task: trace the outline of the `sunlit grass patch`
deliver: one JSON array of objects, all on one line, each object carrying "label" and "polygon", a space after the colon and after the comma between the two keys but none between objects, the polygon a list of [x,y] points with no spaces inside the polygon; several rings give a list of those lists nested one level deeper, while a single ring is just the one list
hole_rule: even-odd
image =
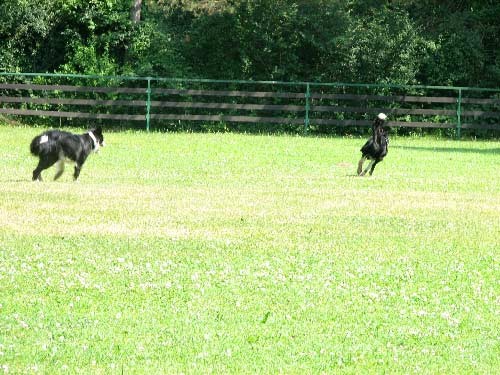
[{"label": "sunlit grass patch", "polygon": [[45,183],[29,181],[36,162],[28,153],[29,142],[39,129],[2,127],[0,131],[0,195],[0,367],[4,372],[81,373],[296,373],[373,372],[490,373],[499,367],[499,268],[500,196],[497,173],[500,166],[499,143],[400,138],[392,138],[388,156],[369,178],[354,177],[362,139],[282,137],[221,134],[105,133],[108,147],[88,159],[76,184],[68,170],[59,182],[50,181],[54,171],[45,171]]}]

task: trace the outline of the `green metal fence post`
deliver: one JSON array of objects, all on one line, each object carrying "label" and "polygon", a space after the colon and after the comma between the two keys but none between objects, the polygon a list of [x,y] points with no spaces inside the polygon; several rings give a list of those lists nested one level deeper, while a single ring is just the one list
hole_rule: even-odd
[{"label": "green metal fence post", "polygon": [[306,98],[305,109],[304,129],[304,133],[307,134],[309,127],[310,119],[309,121],[310,101],[310,85],[311,84],[307,83],[306,87],[305,100]]},{"label": "green metal fence post", "polygon": [[462,94],[462,90],[461,87],[458,91],[457,106],[457,120],[456,135],[457,139],[460,139],[461,135],[461,112]]},{"label": "green metal fence post", "polygon": [[151,99],[151,79],[149,76],[147,79],[147,96],[146,111],[147,109],[146,118],[146,129],[149,133],[150,129],[150,119]]}]

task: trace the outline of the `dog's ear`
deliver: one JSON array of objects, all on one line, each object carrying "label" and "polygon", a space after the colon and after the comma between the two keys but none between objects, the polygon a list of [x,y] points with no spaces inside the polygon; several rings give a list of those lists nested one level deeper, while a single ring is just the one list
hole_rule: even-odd
[{"label": "dog's ear", "polygon": [[102,128],[103,127],[99,126],[95,128],[94,131],[96,133],[102,135]]}]

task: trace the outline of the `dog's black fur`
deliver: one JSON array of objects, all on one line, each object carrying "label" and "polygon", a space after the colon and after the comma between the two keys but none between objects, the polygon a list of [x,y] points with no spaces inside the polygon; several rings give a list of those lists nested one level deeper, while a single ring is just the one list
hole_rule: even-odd
[{"label": "dog's black fur", "polygon": [[33,172],[33,181],[42,181],[41,172],[46,169],[57,163],[57,171],[55,175],[54,180],[58,179],[64,172],[64,163],[68,160],[76,162],[73,176],[76,181],[83,165],[92,151],[97,152],[99,148],[104,146],[104,140],[101,127],[97,127],[84,134],[79,135],[59,130],[49,130],[35,137],[30,144],[30,150],[33,155],[39,157],[39,162],[36,168]]},{"label": "dog's black fur", "polygon": [[[372,136],[361,149],[362,156],[359,162],[357,171],[358,175],[363,176],[369,171],[369,174],[372,175],[376,165],[387,155],[388,151],[389,139],[388,134],[383,125],[384,125],[386,118],[385,114],[381,113],[376,118],[372,126]],[[367,159],[371,161],[367,168],[363,171],[363,164]]]}]

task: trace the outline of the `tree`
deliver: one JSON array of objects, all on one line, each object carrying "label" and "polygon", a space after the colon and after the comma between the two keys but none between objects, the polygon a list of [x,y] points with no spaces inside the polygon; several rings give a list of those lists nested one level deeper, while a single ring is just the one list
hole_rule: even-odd
[{"label": "tree", "polygon": [[340,72],[342,79],[351,82],[414,84],[418,83],[416,77],[421,68],[429,47],[428,43],[417,26],[406,11],[382,7],[378,9],[373,9],[364,17],[351,17],[350,25],[340,46],[346,59],[341,60]]},{"label": "tree", "polygon": [[140,22],[141,18],[142,0],[132,0],[131,15],[131,21],[136,24]]},{"label": "tree", "polygon": [[236,79],[412,83],[500,87],[500,4],[494,0],[319,0],[16,0],[0,1],[0,68],[6,70],[110,74],[129,74],[227,79]]},{"label": "tree", "polygon": [[64,49],[64,46],[56,45],[50,41],[52,37],[57,38],[55,27],[58,17],[58,11],[54,8],[52,0],[42,0],[35,2],[24,0],[12,0],[0,3],[0,68],[7,70],[40,71],[51,70],[62,62],[60,51]]}]

